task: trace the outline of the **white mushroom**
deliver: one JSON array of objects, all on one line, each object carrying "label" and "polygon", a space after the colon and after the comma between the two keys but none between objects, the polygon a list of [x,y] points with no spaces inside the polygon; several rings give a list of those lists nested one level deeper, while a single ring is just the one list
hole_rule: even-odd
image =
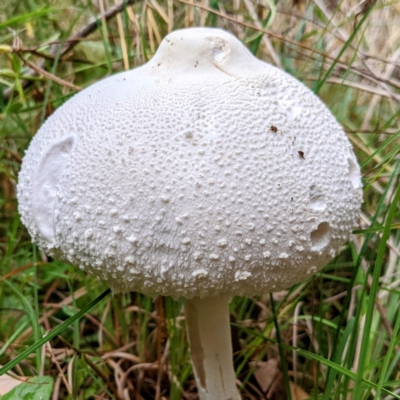
[{"label": "white mushroom", "polygon": [[34,138],[24,158],[18,185],[19,207],[23,221],[36,243],[51,255],[70,262],[107,281],[114,292],[138,291],[151,296],[185,297],[188,333],[195,375],[201,399],[216,400],[239,399],[232,362],[228,306],[231,295],[252,296],[287,288],[319,270],[337,253],[357,222],[362,196],[359,168],[351,147],[342,129],[321,101],[308,89],[289,75],[257,59],[231,34],[218,29],[195,28],[172,32],[165,38],[151,61],[139,68],[110,77],[82,91],[63,105],[48,119]]}]

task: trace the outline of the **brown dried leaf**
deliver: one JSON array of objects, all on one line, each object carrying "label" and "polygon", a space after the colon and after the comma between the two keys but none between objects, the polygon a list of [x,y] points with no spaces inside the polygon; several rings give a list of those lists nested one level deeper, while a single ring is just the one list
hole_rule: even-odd
[{"label": "brown dried leaf", "polygon": [[258,369],[254,372],[254,376],[264,394],[269,390],[273,383],[276,379],[279,373],[278,363],[278,359],[273,358],[268,360],[267,362],[262,362],[258,363]]},{"label": "brown dried leaf", "polygon": [[[283,376],[279,368],[279,360],[276,358],[271,358],[266,362],[261,362],[257,363],[257,368],[254,374],[254,376],[262,391],[267,395],[267,399],[274,400],[282,400],[287,398],[285,385]],[[304,400],[309,399],[310,396],[300,387],[296,384],[290,381],[291,400]]]}]

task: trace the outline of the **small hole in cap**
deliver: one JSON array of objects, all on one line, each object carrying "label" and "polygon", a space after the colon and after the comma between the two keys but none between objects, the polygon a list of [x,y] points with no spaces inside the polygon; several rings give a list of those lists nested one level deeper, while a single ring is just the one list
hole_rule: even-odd
[{"label": "small hole in cap", "polygon": [[325,248],[328,244],[329,243],[331,234],[330,233],[330,226],[328,222],[323,222],[318,225],[318,226],[316,230],[312,231],[310,237],[312,244],[312,250],[315,251],[319,251]]}]

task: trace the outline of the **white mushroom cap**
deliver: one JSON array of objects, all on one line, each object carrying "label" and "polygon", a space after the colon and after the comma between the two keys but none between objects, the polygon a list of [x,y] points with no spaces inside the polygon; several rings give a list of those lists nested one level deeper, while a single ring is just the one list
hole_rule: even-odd
[{"label": "white mushroom cap", "polygon": [[217,29],[194,28],[173,32],[165,38],[152,60],[142,67],[110,77],[82,91],[67,102],[48,119],[34,138],[24,158],[18,185],[19,206],[23,221],[36,243],[51,255],[66,260],[107,281],[115,292],[138,291],[153,296],[161,294],[187,298],[212,296],[218,294],[251,296],[288,287],[322,268],[338,251],[357,222],[362,196],[359,168],[351,147],[342,129],[321,101],[308,89],[289,75],[257,59],[231,34]]}]

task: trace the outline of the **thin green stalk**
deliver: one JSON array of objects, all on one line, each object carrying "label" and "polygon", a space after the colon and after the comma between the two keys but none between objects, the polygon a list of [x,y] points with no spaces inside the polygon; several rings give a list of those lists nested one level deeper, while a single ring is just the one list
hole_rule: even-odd
[{"label": "thin green stalk", "polygon": [[5,343],[3,343],[0,349],[0,356],[2,356],[6,351],[9,346],[13,343],[16,338],[18,338],[21,333],[26,329],[29,322],[27,321],[23,323],[12,333],[12,334]]},{"label": "thin green stalk", "polygon": [[398,312],[395,325],[393,331],[392,337],[390,339],[390,343],[385,356],[383,365],[381,370],[377,389],[373,400],[380,400],[381,396],[382,389],[386,376],[390,361],[394,354],[395,350],[396,343],[398,339],[398,335],[400,330],[400,312]]},{"label": "thin green stalk", "polygon": [[[73,340],[74,346],[78,351],[80,348],[80,339],[79,324],[79,320],[75,320],[73,324]],[[78,371],[80,359],[75,357],[72,364],[72,371],[73,381],[77,383],[78,377]],[[67,280],[68,287],[71,294],[73,311],[76,313],[78,308],[77,306],[73,287],[69,278]],[[75,399],[78,394],[78,389],[77,385],[73,385],[73,398]]]},{"label": "thin green stalk", "polygon": [[[35,321],[36,329],[34,329],[34,333],[36,331],[35,340],[36,342],[39,338],[40,329],[39,320],[39,305],[38,294],[37,263],[37,257],[36,246],[32,244],[33,250],[33,267],[34,285],[33,289],[34,295],[34,303]],[[41,371],[42,360],[41,359],[41,351],[39,347],[36,351],[36,356],[37,372]]]},{"label": "thin green stalk", "polygon": [[[315,360],[326,366],[328,366],[332,369],[335,370],[348,377],[352,380],[356,380],[356,374],[350,370],[342,366],[323,357],[309,351],[298,348],[293,348],[292,346],[288,346],[284,345],[284,347],[289,348],[296,351],[300,355],[307,358]],[[377,385],[373,382],[366,379],[362,378],[362,383],[373,389],[377,390]],[[395,399],[400,399],[400,395],[397,394],[385,388],[382,388],[382,392],[393,397]],[[356,398],[353,394],[351,399],[355,400],[361,399],[361,397]],[[346,398],[345,396],[340,398]]]},{"label": "thin green stalk", "polygon": [[286,359],[283,346],[283,343],[281,339],[280,330],[276,313],[274,300],[271,292],[269,296],[270,297],[270,301],[273,317],[278,345],[281,362],[281,366],[283,375],[285,388],[288,400],[291,400],[290,379],[289,380],[288,369]]},{"label": "thin green stalk", "polygon": [[1,30],[8,27],[13,26],[11,25],[21,24],[33,19],[38,18],[42,16],[48,15],[50,13],[55,11],[57,9],[53,8],[43,8],[45,9],[34,11],[35,12],[26,13],[22,15],[18,15],[14,17],[10,18],[5,21],[0,23],[0,28]]},{"label": "thin green stalk", "polygon": [[390,226],[398,207],[398,203],[400,198],[400,185],[397,185],[397,189],[393,198],[386,221],[386,225],[379,246],[378,253],[373,271],[373,278],[368,301],[367,310],[362,338],[361,348],[354,391],[354,399],[361,399],[361,384],[365,370],[366,360],[368,353],[372,321],[375,308],[376,299],[379,287],[379,280],[386,250],[386,244],[390,234]]},{"label": "thin green stalk", "polygon": [[369,16],[374,7],[372,6],[363,16],[353,31],[349,38],[344,44],[336,58],[332,63],[332,64],[325,75],[317,84],[315,90],[314,89],[315,94],[318,94],[322,87],[325,83],[331,74],[335,67],[337,63],[336,59],[337,60],[339,60],[350,45],[358,32],[362,26]]},{"label": "thin green stalk", "polygon": [[96,373],[93,373],[92,368],[89,367],[85,360],[84,356],[80,356],[80,362],[83,363],[84,367],[86,367],[87,374],[89,375],[98,386],[100,388],[108,395],[111,400],[118,400],[108,389],[101,379],[99,379]]},{"label": "thin green stalk", "polygon": [[[33,337],[35,341],[39,340],[40,335],[39,332],[39,327],[35,316],[35,312],[30,302],[10,281],[6,279],[2,279],[3,283],[11,289],[19,299],[23,305],[23,309],[26,313],[30,320],[33,332]],[[40,358],[35,360],[39,363],[36,365],[40,367]]]},{"label": "thin green stalk", "polygon": [[[354,286],[361,262],[368,248],[370,241],[374,235],[370,233],[366,235],[366,236],[361,249],[356,259],[355,265],[353,269],[348,288],[347,294],[343,302],[343,305],[339,317],[338,327],[343,326],[343,325],[352,293],[352,289]],[[358,323],[361,313],[361,306],[357,308],[354,320],[355,322],[353,332],[350,338],[348,349],[347,358],[348,360],[352,360],[356,346],[356,341],[358,337]],[[374,227],[378,219],[385,204],[387,194],[391,185],[393,185],[395,173],[388,184],[383,195],[380,197],[379,202],[376,208],[376,211],[371,221],[370,227]],[[327,383],[322,400],[329,400],[331,391],[333,387],[338,372],[328,368],[327,377]],[[336,331],[333,343],[333,348],[337,348],[340,336],[340,329]],[[339,362],[341,355],[337,352],[335,352],[332,358],[334,362]],[[400,164],[399,162],[396,169],[400,169]],[[360,302],[361,304],[362,299],[361,297]]]},{"label": "thin green stalk", "polygon": [[[268,30],[270,28],[274,21],[276,16],[276,6],[278,2],[278,0],[265,0],[268,5],[270,9],[270,11],[265,19],[262,24],[262,26],[264,30]],[[246,43],[252,43],[249,47],[250,51],[254,54],[256,55],[258,51],[263,37],[263,34],[264,33],[260,32],[255,34],[252,38],[248,39]]]}]

